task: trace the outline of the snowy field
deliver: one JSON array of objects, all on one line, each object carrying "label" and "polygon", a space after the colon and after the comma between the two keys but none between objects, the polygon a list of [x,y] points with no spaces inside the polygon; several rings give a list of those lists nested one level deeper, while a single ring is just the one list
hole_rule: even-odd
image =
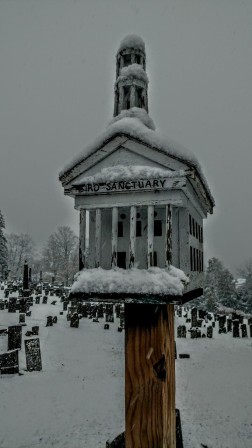
[{"label": "snowy field", "polygon": [[[23,343],[20,355],[20,371],[24,375],[0,375],[0,448],[94,448],[105,447],[106,440],[111,439],[124,430],[124,333],[117,332],[118,320],[110,324],[110,330],[103,330],[104,318],[98,324],[89,319],[81,319],[79,328],[70,328],[65,311],[63,316],[58,315],[63,306],[57,297],[49,297],[47,305],[33,305],[31,317],[26,317],[27,326],[23,328],[23,340],[25,332],[35,325],[39,325],[43,371],[30,373],[25,371],[26,366]],[[176,380],[177,406],[181,413],[184,448],[252,448],[252,338],[233,339],[231,334],[218,334],[218,323],[212,339],[177,339],[177,353],[190,353],[190,359],[176,359]],[[0,312],[0,329],[18,323],[19,313],[9,313],[5,310]],[[47,315],[58,316],[58,322],[51,327],[45,327]],[[0,353],[7,351],[7,336],[0,336]],[[184,323],[184,318],[176,318],[176,324]],[[53,299],[57,300],[56,306],[50,305]],[[4,291],[0,291],[1,299]]]}]

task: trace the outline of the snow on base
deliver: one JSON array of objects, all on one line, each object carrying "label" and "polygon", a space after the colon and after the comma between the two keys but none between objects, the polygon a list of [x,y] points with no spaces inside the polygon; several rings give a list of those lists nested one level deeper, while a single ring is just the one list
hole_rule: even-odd
[{"label": "snow on base", "polygon": [[155,126],[153,121],[150,117],[146,110],[141,108],[136,107],[132,107],[132,108],[124,110],[123,110],[116,116],[111,120],[108,126],[108,127],[115,123],[124,118],[135,118],[137,119],[148,128],[154,130],[155,130]]},{"label": "snow on base", "polygon": [[121,81],[123,81],[127,80],[131,78],[135,78],[143,81],[148,84],[149,80],[147,75],[145,71],[141,65],[136,63],[132,64],[121,68],[120,73],[116,81],[116,85],[117,84]]},{"label": "snow on base", "polygon": [[146,270],[137,268],[127,269],[116,268],[109,270],[105,270],[101,268],[87,269],[80,271],[72,287],[71,292],[96,293],[117,293],[140,294],[181,295],[183,294],[184,284],[189,282],[188,277],[180,270],[172,266],[167,270],[153,267]]}]

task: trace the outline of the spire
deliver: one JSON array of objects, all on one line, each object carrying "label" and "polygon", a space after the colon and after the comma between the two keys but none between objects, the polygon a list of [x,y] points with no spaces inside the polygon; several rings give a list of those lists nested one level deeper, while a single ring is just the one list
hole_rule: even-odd
[{"label": "spire", "polygon": [[145,109],[148,114],[148,78],[145,70],[146,68],[146,64],[145,45],[143,40],[139,36],[133,35],[128,35],[121,42],[116,57],[116,74],[115,91],[114,112],[114,116],[119,115],[122,110],[126,110],[135,107]]}]

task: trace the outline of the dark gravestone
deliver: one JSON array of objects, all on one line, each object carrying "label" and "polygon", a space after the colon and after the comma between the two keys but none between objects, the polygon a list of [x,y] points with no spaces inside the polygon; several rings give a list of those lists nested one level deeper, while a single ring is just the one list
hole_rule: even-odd
[{"label": "dark gravestone", "polygon": [[118,304],[114,306],[116,307],[115,308],[116,318],[119,318],[120,316],[120,305]]},{"label": "dark gravestone", "polygon": [[179,358],[182,359],[186,359],[190,358],[190,355],[188,354],[179,354]]},{"label": "dark gravestone", "polygon": [[182,317],[182,307],[178,306],[177,311],[177,313],[178,317]]},{"label": "dark gravestone", "polygon": [[197,325],[195,326],[199,327],[203,327],[202,326],[203,319],[198,319],[197,321]]},{"label": "dark gravestone", "polygon": [[25,319],[26,315],[25,313],[20,313],[19,316],[19,321],[20,325],[21,323],[25,323]]},{"label": "dark gravestone", "polygon": [[122,332],[123,328],[122,330],[122,327],[119,326],[118,328],[118,332]]},{"label": "dark gravestone", "polygon": [[21,349],[22,341],[22,326],[9,326],[8,329],[8,351],[10,350]]},{"label": "dark gravestone", "polygon": [[54,316],[53,319],[53,323],[57,323],[57,316]]},{"label": "dark gravestone", "polygon": [[215,321],[212,321],[212,328],[215,328]]},{"label": "dark gravestone", "polygon": [[192,327],[196,327],[197,325],[197,308],[192,308],[191,313],[191,325]]},{"label": "dark gravestone", "polygon": [[19,308],[19,312],[22,313],[26,313],[27,309],[26,298],[20,297],[19,300],[20,307]]},{"label": "dark gravestone", "polygon": [[242,336],[243,338],[248,336],[247,333],[247,325],[245,324],[241,324],[241,330]]},{"label": "dark gravestone", "polygon": [[82,314],[82,303],[81,302],[77,302],[77,312],[78,314]]},{"label": "dark gravestone", "polygon": [[223,330],[222,329],[224,328],[226,321],[226,316],[224,315],[219,315],[219,320],[218,318],[219,324],[219,329]]},{"label": "dark gravestone", "polygon": [[40,347],[39,338],[33,338],[35,339],[25,340],[25,347],[26,359],[27,369],[29,372],[32,371],[41,371],[42,369],[42,365]]},{"label": "dark gravestone", "polygon": [[63,311],[67,311],[69,301],[64,301],[63,304]]},{"label": "dark gravestone", "polygon": [[199,312],[199,319],[205,319],[205,317],[207,314],[208,313],[204,310],[199,309],[198,314]]},{"label": "dark gravestone", "polygon": [[48,296],[49,294],[49,290],[47,290],[49,289],[45,290],[45,295]]},{"label": "dark gravestone", "polygon": [[53,326],[53,316],[47,316],[47,320],[46,327],[51,326]]},{"label": "dark gravestone", "polygon": [[120,316],[120,327],[124,328],[125,326],[125,314],[123,309],[121,309]]},{"label": "dark gravestone", "polygon": [[59,314],[62,315],[64,314],[63,311],[60,311]]},{"label": "dark gravestone", "polygon": [[53,305],[54,305],[58,302],[55,300],[50,303]]},{"label": "dark gravestone", "polygon": [[29,337],[33,336],[33,331],[30,331],[30,330],[26,332],[25,335],[25,336]]},{"label": "dark gravestone", "polygon": [[114,321],[114,315],[112,314],[106,314],[106,322],[113,323]]},{"label": "dark gravestone", "polygon": [[29,297],[27,303],[30,305],[28,306],[33,306],[33,298],[31,297]]},{"label": "dark gravestone", "polygon": [[218,333],[220,334],[224,333],[225,335],[227,332],[226,327],[222,327],[224,328],[219,328]]},{"label": "dark gravestone", "polygon": [[252,337],[252,324],[249,325],[250,331],[250,337]]},{"label": "dark gravestone", "polygon": [[0,357],[0,373],[3,374],[14,374],[19,372],[18,350],[12,350],[7,353],[1,354]]},{"label": "dark gravestone", "polygon": [[33,335],[39,335],[39,326],[34,326],[33,325],[32,330]]},{"label": "dark gravestone", "polygon": [[231,332],[232,330],[232,320],[231,319],[227,319],[227,332]]},{"label": "dark gravestone", "polygon": [[197,337],[197,330],[196,329],[192,329],[190,330],[191,338],[192,339],[198,338]]},{"label": "dark gravestone", "polygon": [[212,338],[213,336],[213,327],[212,326],[208,326],[207,329],[207,338]]},{"label": "dark gravestone", "polygon": [[104,324],[104,328],[105,330],[109,329],[109,324]]},{"label": "dark gravestone", "polygon": [[16,306],[17,298],[10,297],[9,300],[8,312],[11,313],[16,313]]},{"label": "dark gravestone", "polygon": [[5,306],[5,304],[3,300],[0,300],[0,310],[4,310]]},{"label": "dark gravestone", "polygon": [[213,317],[212,316],[212,315],[208,313],[207,315],[207,319],[211,321]]},{"label": "dark gravestone", "polygon": [[70,322],[70,327],[78,328],[79,326],[79,319],[78,314],[79,313],[75,312],[71,315]]},{"label": "dark gravestone", "polygon": [[233,325],[233,335],[234,339],[236,337],[240,337],[239,330],[239,320],[237,319],[232,321]]},{"label": "dark gravestone", "polygon": [[27,311],[26,314],[27,317],[31,317],[31,310],[29,311]]},{"label": "dark gravestone", "polygon": [[177,337],[180,338],[186,338],[186,326],[184,325],[180,325],[182,326],[178,326],[177,329]]},{"label": "dark gravestone", "polygon": [[7,298],[9,297],[9,291],[7,288],[4,292],[4,297]]},{"label": "dark gravestone", "polygon": [[232,321],[234,320],[238,320],[237,319],[239,320],[239,316],[238,314],[234,312],[233,314],[232,312]]},{"label": "dark gravestone", "polygon": [[48,297],[46,296],[44,296],[42,300],[42,304],[47,304]]},{"label": "dark gravestone", "polygon": [[[97,313],[97,317],[99,318],[103,318],[104,314],[103,308],[103,304],[101,304],[98,306]],[[119,306],[117,305],[116,305],[117,307]]]},{"label": "dark gravestone", "polygon": [[240,324],[242,324],[244,320],[244,317],[241,315],[239,315],[239,320]]},{"label": "dark gravestone", "polygon": [[35,302],[36,304],[40,304],[40,296],[36,296],[35,298]]}]

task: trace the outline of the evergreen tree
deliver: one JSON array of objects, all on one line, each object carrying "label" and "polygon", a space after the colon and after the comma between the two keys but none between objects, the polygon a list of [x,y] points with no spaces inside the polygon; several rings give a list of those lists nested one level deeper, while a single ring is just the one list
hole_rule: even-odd
[{"label": "evergreen tree", "polygon": [[239,303],[237,299],[237,294],[235,288],[234,278],[227,268],[225,268],[222,262],[214,257],[208,261],[208,265],[205,277],[204,287],[205,291],[204,293],[205,305],[207,309],[214,308],[216,309],[220,306],[235,308],[239,308]]},{"label": "evergreen tree", "polygon": [[2,213],[0,209],[0,276],[3,280],[7,277],[8,273],[8,253],[6,237],[5,236],[3,230],[5,227],[5,221]]},{"label": "evergreen tree", "polygon": [[245,312],[252,313],[252,259],[248,259],[244,264],[239,270],[239,273],[246,281],[243,287],[239,290],[238,294],[240,299],[241,309],[241,310]]}]

